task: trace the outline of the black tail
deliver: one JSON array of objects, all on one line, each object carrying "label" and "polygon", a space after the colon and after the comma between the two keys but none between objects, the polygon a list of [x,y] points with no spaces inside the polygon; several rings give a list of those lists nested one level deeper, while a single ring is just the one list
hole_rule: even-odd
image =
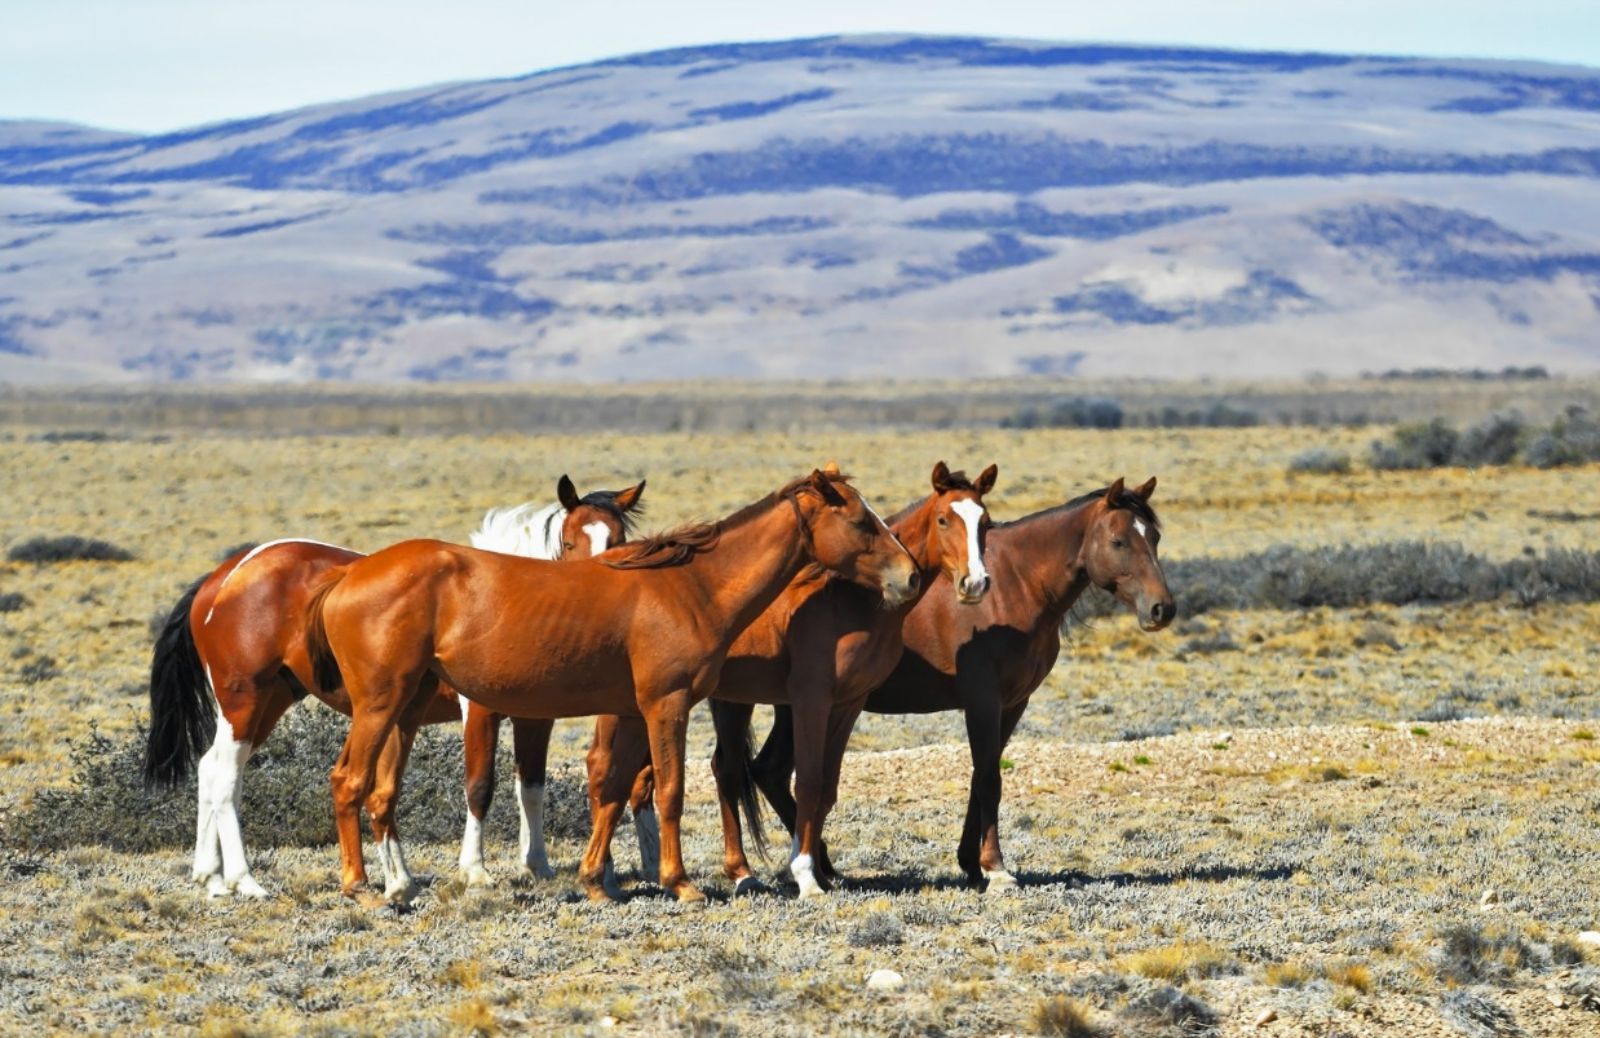
[{"label": "black tail", "polygon": [[150,684],[150,724],[143,774],[147,787],[170,788],[190,775],[200,754],[210,745],[215,733],[216,713],[211,690],[191,632],[190,613],[197,592],[207,578],[203,577],[190,586],[173,607],[156,640],[152,656]]},{"label": "black tail", "polygon": [[[737,776],[737,794],[740,807],[745,818],[745,827],[762,861],[767,862],[767,843],[753,770],[751,748],[753,741],[753,734],[749,721],[749,707],[736,707],[712,700],[711,704],[717,737],[716,754],[723,759],[734,761],[737,767],[730,769]],[[737,720],[742,709],[746,722],[738,725]]]},{"label": "black tail", "polygon": [[327,640],[323,615],[325,599],[342,579],[346,571],[345,566],[329,570],[320,585],[313,590],[307,606],[306,644],[314,681],[319,690],[329,693],[343,685],[338,663]]}]

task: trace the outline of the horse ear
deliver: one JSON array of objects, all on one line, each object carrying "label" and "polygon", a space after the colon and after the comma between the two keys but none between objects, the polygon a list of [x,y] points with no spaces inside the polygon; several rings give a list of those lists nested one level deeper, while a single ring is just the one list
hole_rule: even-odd
[{"label": "horse ear", "polygon": [[992,463],[983,470],[974,484],[980,496],[987,495],[994,487],[998,474],[997,464]]},{"label": "horse ear", "polygon": [[1155,476],[1151,476],[1146,482],[1133,490],[1134,494],[1144,500],[1148,501],[1152,496],[1157,484],[1157,480]]},{"label": "horse ear", "polygon": [[931,476],[931,485],[936,493],[942,493],[949,489],[950,471],[944,461],[940,460],[934,466]]},{"label": "horse ear", "polygon": [[824,464],[820,471],[826,476],[832,479],[837,479],[841,475],[841,471],[836,461],[831,459]]},{"label": "horse ear", "polygon": [[580,506],[581,501],[570,478],[567,474],[563,474],[558,481],[557,490],[557,498],[562,507],[569,512],[576,510]]},{"label": "horse ear", "polygon": [[641,480],[638,484],[630,488],[617,492],[614,496],[613,500],[619,510],[625,513],[634,509],[638,504],[646,485],[646,480]]},{"label": "horse ear", "polygon": [[1125,492],[1125,480],[1120,476],[1107,490],[1104,496],[1105,502],[1108,507],[1115,507]]},{"label": "horse ear", "polygon": [[845,499],[828,475],[825,470],[813,470],[807,484],[818,493],[826,503],[832,506],[837,506],[845,504]]}]

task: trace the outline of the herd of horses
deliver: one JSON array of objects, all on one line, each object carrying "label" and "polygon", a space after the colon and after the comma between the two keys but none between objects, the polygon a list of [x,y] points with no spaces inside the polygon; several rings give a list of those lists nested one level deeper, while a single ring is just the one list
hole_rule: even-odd
[{"label": "herd of horses", "polygon": [[[542,834],[546,758],[554,719],[598,715],[587,761],[591,833],[578,874],[591,899],[619,898],[609,847],[625,806],[633,809],[642,869],[682,901],[702,899],[685,870],[679,842],[689,710],[709,698],[718,742],[712,760],[724,836],[724,871],[738,895],[762,888],[744,852],[744,824],[761,846],[760,793],[791,835],[788,869],[803,898],[823,893],[837,879],[823,839],[850,733],[861,710],[895,714],[962,711],[974,766],[957,862],[972,884],[988,888],[1015,885],[1000,849],[1001,754],[1033,694],[1057,660],[1064,615],[1091,584],[1114,594],[1149,632],[1166,627],[1176,613],[1158,558],[1160,526],[1150,502],[1157,480],[1130,489],[1122,481],[1011,522],[993,523],[983,502],[998,477],[994,464],[972,479],[938,462],[926,497],[884,520],[832,462],[719,521],[690,524],[635,541],[645,485],[583,495],[562,475],[553,505],[491,510],[467,547],[435,540],[408,540],[368,555],[306,539],[278,540],[236,553],[180,596],[158,637],[152,659],[146,782],[169,787],[195,774],[199,790],[193,876],[213,895],[266,895],[249,870],[237,808],[245,764],[290,706],[310,694],[352,719],[331,779],[344,894],[367,903],[408,902],[415,890],[394,822],[403,772],[420,725],[463,721],[468,814],[459,863],[467,883],[486,883],[481,824],[491,802],[500,719],[511,719],[521,817],[520,862],[531,875],[551,877]],[[361,844],[361,809],[366,808],[385,878],[381,896],[368,886]],[[754,756],[749,721],[755,704],[774,705],[777,724]]]}]

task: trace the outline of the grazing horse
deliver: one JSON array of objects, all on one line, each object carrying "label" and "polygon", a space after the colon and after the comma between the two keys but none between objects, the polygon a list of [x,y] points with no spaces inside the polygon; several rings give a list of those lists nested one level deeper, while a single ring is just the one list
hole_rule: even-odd
[{"label": "grazing horse", "polygon": [[[1157,483],[1155,477],[1129,491],[1122,482],[992,529],[984,557],[995,587],[978,608],[955,607],[948,596],[932,589],[904,623],[905,650],[893,673],[867,699],[865,708],[873,713],[908,714],[961,710],[965,717],[973,768],[967,811],[957,859],[972,884],[997,889],[1016,885],[1004,864],[998,834],[1002,752],[1034,692],[1053,668],[1061,649],[1060,626],[1068,611],[1091,584],[1110,592],[1133,611],[1145,632],[1160,631],[1174,619],[1175,607],[1157,556],[1161,527],[1149,502]],[[779,707],[773,729],[750,770],[767,798],[792,830],[796,809],[787,787],[793,767],[790,712]],[[825,847],[817,866],[832,874]]]},{"label": "grazing horse", "polygon": [[[660,828],[659,882],[682,901],[702,900],[684,871],[679,835],[686,731],[690,707],[711,692],[734,638],[807,566],[820,565],[878,592],[891,607],[913,594],[921,580],[909,555],[843,476],[815,471],[720,522],[690,525],[580,562],[555,564],[486,553],[433,541],[403,542],[331,573],[308,605],[308,647],[318,684],[331,688],[341,677],[353,707],[353,726],[331,780],[343,858],[342,887],[352,897],[362,876],[359,809],[371,792],[379,756],[392,730],[425,710],[440,681],[499,714],[553,718],[607,713],[643,717],[649,737]],[[413,890],[394,825],[392,799],[370,819],[386,872],[385,900],[405,901]],[[579,874],[591,899],[605,899],[605,846],[592,836]]]},{"label": "grazing horse", "polygon": [[[790,870],[803,899],[823,893],[812,868],[826,818],[835,804],[843,754],[867,695],[887,678],[902,655],[902,626],[923,594],[919,593],[890,611],[857,586],[820,572],[802,573],[734,643],[711,697],[718,739],[713,765],[719,791],[725,846],[724,869],[738,895],[760,888],[744,852],[736,804],[754,805],[747,760],[750,718],[755,704],[789,704],[795,721],[793,738],[799,825],[791,828]],[[887,521],[916,562],[925,592],[941,574],[948,578],[947,606],[959,612],[982,601],[991,584],[982,555],[989,519],[982,500],[995,484],[998,468],[991,464],[974,482],[938,461],[931,473],[931,494]],[[626,781],[644,759],[637,723],[617,725],[616,761],[591,758],[591,800],[601,804],[595,820],[597,838],[604,839],[619,815]],[[761,836],[756,812],[747,809],[758,844]]]},{"label": "grazing horse", "polygon": [[[326,572],[362,557],[358,552],[307,540],[280,540],[237,553],[189,588],[172,609],[154,648],[151,672],[151,720],[144,775],[149,785],[172,787],[194,770],[199,784],[194,876],[215,897],[232,892],[261,898],[267,894],[250,874],[236,809],[244,765],[289,707],[309,693],[348,716],[350,703],[340,689],[316,686],[304,653],[304,610],[311,589]],[[558,483],[559,505],[492,510],[472,539],[480,547],[547,557],[585,557],[626,539],[645,483],[617,492],[597,491],[580,498],[566,475]],[[497,715],[469,705],[444,688],[418,718],[419,724],[464,720],[469,815],[463,842],[462,867],[481,866],[481,822],[492,792]],[[524,862],[530,871],[548,873],[543,847],[542,795],[549,730],[531,721],[516,731]],[[406,735],[387,751],[380,794],[391,796]]]}]

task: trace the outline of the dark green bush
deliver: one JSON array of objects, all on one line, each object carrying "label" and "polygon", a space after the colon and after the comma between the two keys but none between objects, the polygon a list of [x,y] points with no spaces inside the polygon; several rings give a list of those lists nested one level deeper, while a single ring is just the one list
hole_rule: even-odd
[{"label": "dark green bush", "polygon": [[1444,418],[1436,418],[1429,422],[1405,424],[1395,428],[1393,444],[1375,442],[1372,447],[1371,467],[1380,470],[1408,470],[1447,466],[1454,462],[1460,438],[1459,434]]},{"label": "dark green bush", "polygon": [[122,562],[134,560],[135,556],[130,552],[106,541],[72,535],[52,537],[36,537],[12,546],[8,553],[9,560],[15,562],[49,563],[78,560]]},{"label": "dark green bush", "polygon": [[1025,407],[1012,416],[1001,420],[1001,427],[1027,429],[1045,427],[1113,429],[1122,427],[1124,419],[1123,409],[1115,401],[1103,398],[1066,398],[1054,402],[1045,408]]},{"label": "dark green bush", "polygon": [[0,593],[0,613],[7,613],[19,611],[28,605],[28,599],[19,592]]},{"label": "dark green bush", "polygon": [[1372,445],[1370,463],[1375,470],[1420,469],[1445,466],[1476,467],[1520,463],[1542,468],[1582,464],[1600,460],[1600,423],[1582,407],[1570,407],[1546,429],[1531,428],[1518,414],[1498,415],[1460,433],[1443,419],[1396,427],[1393,442],[1376,441]]},{"label": "dark green bush", "polygon": [[[44,850],[91,844],[132,852],[193,846],[197,796],[192,782],[170,791],[147,791],[141,782],[145,731],[112,738],[93,729],[87,738],[74,743],[69,759],[73,781],[67,788],[39,790],[25,809],[14,816],[2,839],[11,847]],[[292,709],[246,768],[240,812],[247,847],[330,845],[338,841],[333,825],[329,774],[343,744],[349,722],[320,704],[307,703]],[[404,781],[398,824],[405,840],[417,842],[458,841],[465,818],[464,769],[459,726],[426,727],[419,734]],[[584,785],[574,778],[551,776],[546,795],[546,834],[573,840],[586,839],[590,828]],[[503,746],[497,759],[497,798],[485,825],[487,839],[502,847],[515,846],[518,826],[513,761]]]}]

